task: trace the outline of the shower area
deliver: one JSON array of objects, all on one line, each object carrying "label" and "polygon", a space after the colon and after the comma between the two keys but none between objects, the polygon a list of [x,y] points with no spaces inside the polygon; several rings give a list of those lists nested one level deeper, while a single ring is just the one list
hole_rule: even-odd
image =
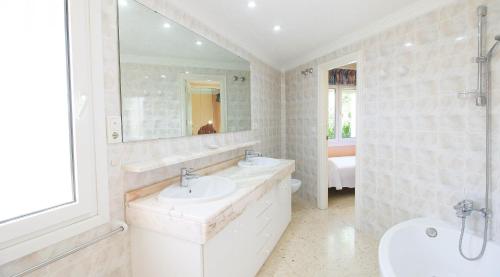
[{"label": "shower area", "polygon": [[[488,231],[492,213],[490,199],[492,176],[492,140],[491,136],[492,130],[492,111],[491,62],[496,48],[500,41],[500,35],[496,35],[494,43],[491,47],[486,50],[486,19],[488,11],[487,6],[479,6],[477,10],[478,21],[477,25],[478,29],[477,34],[478,55],[473,60],[477,65],[477,85],[476,90],[459,93],[459,97],[467,99],[472,98],[478,108],[482,108],[485,115],[485,132],[484,136],[485,150],[484,171],[485,175],[484,182],[484,201],[479,201],[475,202],[469,199],[464,199],[457,203],[454,207],[457,217],[461,219],[461,229],[458,247],[460,255],[465,259],[471,261],[481,259],[486,250],[487,244],[489,238]],[[478,254],[470,256],[465,253],[465,247],[463,242],[466,230],[467,219],[472,216],[473,213],[477,213],[482,220],[484,225],[482,232],[482,244]]]},{"label": "shower area", "polygon": [[[448,132],[457,135],[453,138],[439,137],[434,151],[440,151],[433,166],[437,169],[435,181],[428,177],[428,183],[418,182],[419,188],[412,188],[413,197],[405,198],[404,194],[399,195],[420,213],[421,218],[401,220],[384,233],[380,242],[379,253],[380,270],[383,277],[407,276],[500,276],[498,262],[500,258],[499,229],[499,154],[497,147],[500,136],[498,129],[500,80],[498,63],[499,59],[500,32],[497,27],[499,18],[497,14],[489,15],[489,7],[482,5],[476,8],[475,32],[471,32],[470,43],[477,48],[477,54],[472,58],[471,67],[465,65],[460,69],[467,74],[466,82],[450,84],[441,81],[438,92],[448,97],[440,96],[441,105],[439,113],[444,122],[443,126],[432,125],[439,128],[461,127],[463,134]],[[455,66],[452,59],[439,57],[443,63],[440,74],[455,74],[448,71]],[[430,151],[418,154],[406,152],[406,159],[412,160],[412,156],[433,162],[422,155],[433,155]],[[425,191],[425,195],[430,200],[418,202],[419,189]],[[451,88],[459,90],[455,101],[451,99]],[[421,164],[415,168],[417,181],[421,181],[418,171],[423,169]],[[442,205],[433,205],[431,200],[434,196]],[[437,194],[432,190],[423,186],[436,186]],[[454,41],[459,41],[466,38],[459,36]],[[465,53],[473,47],[465,47],[463,53]],[[421,136],[420,143],[425,143],[425,137]],[[442,53],[449,53],[444,47]],[[493,11],[499,11],[495,5]]]},{"label": "shower area", "polygon": [[[494,1],[478,8],[477,2],[458,1],[453,4],[383,33],[361,44],[363,85],[358,90],[359,111],[357,119],[356,164],[356,225],[361,230],[374,233],[380,237],[391,227],[401,222],[420,217],[438,218],[454,226],[458,233],[450,250],[465,262],[481,261],[482,238],[487,236],[484,252],[487,256],[490,243],[500,243],[500,147],[500,43],[500,1]],[[471,233],[481,238],[479,245],[470,245],[467,240]],[[460,248],[460,231],[463,225],[465,234]]]}]

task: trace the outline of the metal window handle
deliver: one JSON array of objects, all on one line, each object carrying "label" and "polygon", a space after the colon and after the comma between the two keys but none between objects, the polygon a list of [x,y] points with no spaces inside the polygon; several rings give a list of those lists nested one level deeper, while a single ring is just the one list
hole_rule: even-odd
[{"label": "metal window handle", "polygon": [[79,119],[84,115],[84,111],[85,112],[88,105],[88,99],[87,95],[83,94],[80,94],[78,97],[76,105],[77,107],[77,111],[76,118]]}]

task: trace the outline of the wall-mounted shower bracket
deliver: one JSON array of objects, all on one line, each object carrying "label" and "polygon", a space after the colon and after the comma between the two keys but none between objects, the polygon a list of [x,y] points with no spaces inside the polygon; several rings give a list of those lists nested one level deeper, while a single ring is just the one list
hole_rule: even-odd
[{"label": "wall-mounted shower bracket", "polygon": [[476,95],[475,102],[476,106],[485,106],[487,105],[487,101],[488,101],[486,96],[482,95],[478,95],[477,97]]},{"label": "wall-mounted shower bracket", "polygon": [[484,56],[480,56],[482,57],[474,57],[473,60],[474,63],[486,63],[488,60],[488,58]]},{"label": "wall-mounted shower bracket", "polygon": [[485,78],[484,73],[487,69],[487,65],[489,61],[489,57],[484,55],[484,48],[485,28],[487,12],[487,6],[479,6],[477,9],[478,20],[477,24],[478,30],[477,34],[478,44],[478,56],[472,59],[474,63],[477,63],[477,88],[472,92],[459,93],[458,96],[462,98],[469,96],[474,96],[476,106],[486,106],[488,100],[485,92],[487,87]]}]

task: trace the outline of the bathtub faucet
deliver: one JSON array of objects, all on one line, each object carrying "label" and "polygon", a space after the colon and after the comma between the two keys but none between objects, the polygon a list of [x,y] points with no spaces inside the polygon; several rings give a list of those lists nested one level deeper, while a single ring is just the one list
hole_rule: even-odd
[{"label": "bathtub faucet", "polygon": [[478,209],[474,207],[474,204],[472,200],[462,200],[454,206],[454,208],[456,212],[457,217],[461,218],[465,218],[469,216],[474,212],[478,212],[482,214],[483,214],[484,217],[488,216],[488,212],[486,208]]}]

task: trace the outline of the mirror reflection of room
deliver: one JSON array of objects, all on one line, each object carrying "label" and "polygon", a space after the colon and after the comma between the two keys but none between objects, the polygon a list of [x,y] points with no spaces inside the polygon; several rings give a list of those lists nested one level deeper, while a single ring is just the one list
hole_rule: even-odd
[{"label": "mirror reflection of room", "polygon": [[251,92],[250,63],[242,58],[135,1],[127,1],[127,5],[119,7],[119,29],[122,121],[124,142],[180,137],[186,136],[245,131],[251,129]]}]

